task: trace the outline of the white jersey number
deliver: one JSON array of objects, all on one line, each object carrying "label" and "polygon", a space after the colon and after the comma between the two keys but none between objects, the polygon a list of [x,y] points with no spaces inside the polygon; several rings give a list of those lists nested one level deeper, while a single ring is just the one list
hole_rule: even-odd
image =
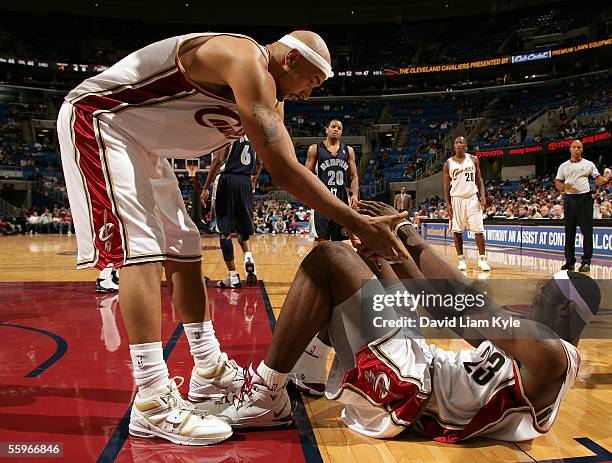
[{"label": "white jersey number", "polygon": [[328,186],[343,186],[344,184],[344,172],[340,171],[331,171],[329,172],[328,173]]},{"label": "white jersey number", "polygon": [[249,151],[250,146],[248,144],[246,145],[245,145],[241,153],[240,158],[242,164],[246,166],[248,166],[251,162],[251,155]]}]

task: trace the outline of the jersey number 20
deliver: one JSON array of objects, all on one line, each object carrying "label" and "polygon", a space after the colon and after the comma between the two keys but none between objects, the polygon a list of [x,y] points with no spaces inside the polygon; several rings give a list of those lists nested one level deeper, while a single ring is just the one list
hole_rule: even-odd
[{"label": "jersey number 20", "polygon": [[329,171],[328,174],[328,186],[343,186],[344,184],[344,172],[342,171]]}]

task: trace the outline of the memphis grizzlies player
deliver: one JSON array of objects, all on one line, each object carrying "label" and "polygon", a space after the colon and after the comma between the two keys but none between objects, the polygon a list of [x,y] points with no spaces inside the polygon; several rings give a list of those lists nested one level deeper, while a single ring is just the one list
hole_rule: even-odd
[{"label": "memphis grizzlies player", "polygon": [[217,284],[222,288],[237,288],[241,286],[240,278],[235,266],[233,244],[231,240],[232,233],[237,233],[238,241],[244,253],[244,261],[247,286],[254,286],[257,281],[254,261],[249,240],[250,236],[254,234],[253,213],[253,196],[257,178],[261,170],[261,162],[257,159],[256,154],[245,134],[230,147],[217,153],[212,163],[202,194],[203,204],[208,198],[208,190],[214,181],[216,185],[213,191],[213,206],[216,218],[216,230],[220,235],[220,245],[225,263],[229,272],[226,278]]},{"label": "memphis grizzlies player", "polygon": [[[337,119],[331,119],[326,128],[327,138],[319,143],[310,145],[305,166],[317,175],[333,195],[355,208],[358,202],[359,185],[354,149],[340,142],[343,130],[343,123]],[[340,241],[347,239],[340,225],[332,221],[322,214],[315,211],[311,215],[311,229],[314,233],[315,241],[323,241],[327,240]],[[350,188],[350,203],[347,189]]]}]

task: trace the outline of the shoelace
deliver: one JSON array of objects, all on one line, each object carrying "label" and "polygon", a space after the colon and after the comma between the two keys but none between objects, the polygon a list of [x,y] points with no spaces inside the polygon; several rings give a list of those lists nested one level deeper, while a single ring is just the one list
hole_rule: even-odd
[{"label": "shoelace", "polygon": [[244,379],[246,376],[246,369],[239,366],[235,360],[231,359],[230,360],[226,360],[225,363],[235,371],[236,371],[236,375],[233,380],[239,379],[237,380]]},{"label": "shoelace", "polygon": [[234,403],[236,408],[240,408],[247,398],[250,398],[252,394],[251,390],[253,389],[254,385],[252,381],[253,377],[250,371],[246,367],[243,371],[244,377],[244,382],[239,391],[231,396],[226,396],[226,400],[230,403]]},{"label": "shoelace", "polygon": [[193,415],[203,417],[207,415],[207,411],[195,409],[192,405],[181,396],[179,389],[184,382],[184,378],[180,376],[176,376],[171,378],[168,386],[170,389],[169,393],[165,396],[169,398],[169,404],[172,406],[176,406],[181,411],[185,411],[189,412]]}]

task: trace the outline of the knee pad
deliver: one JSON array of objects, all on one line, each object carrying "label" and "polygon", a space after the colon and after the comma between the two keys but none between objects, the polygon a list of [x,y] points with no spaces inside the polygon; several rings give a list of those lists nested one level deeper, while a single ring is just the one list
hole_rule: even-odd
[{"label": "knee pad", "polygon": [[222,251],[223,257],[225,262],[233,261],[234,259],[234,255],[233,244],[231,238],[227,238],[221,237],[220,240],[220,246]]}]

